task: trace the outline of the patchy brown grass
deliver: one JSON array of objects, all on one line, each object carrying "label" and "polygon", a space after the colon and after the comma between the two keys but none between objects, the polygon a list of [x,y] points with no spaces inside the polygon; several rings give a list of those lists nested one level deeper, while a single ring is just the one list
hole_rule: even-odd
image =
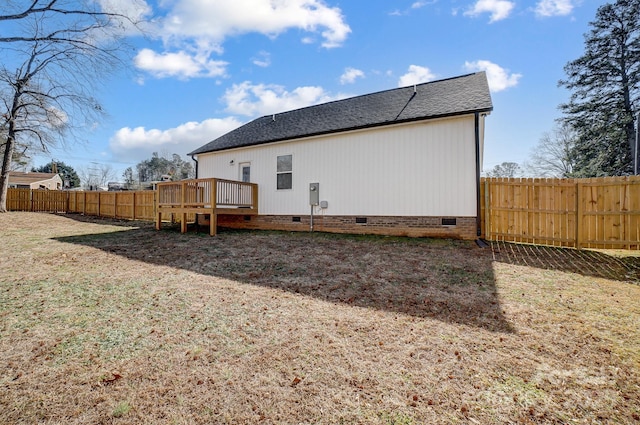
[{"label": "patchy brown grass", "polygon": [[213,238],[197,233],[179,234],[174,228],[156,232],[149,223],[109,221],[78,217],[9,212],[0,218],[0,423],[83,424],[158,424],[261,423],[375,424],[640,423],[640,288],[637,284],[638,257],[626,256],[611,267],[619,272],[598,273],[598,264],[608,264],[611,256],[604,252],[581,256],[567,250],[537,252],[510,245],[481,249],[471,242],[268,232],[223,232]]}]

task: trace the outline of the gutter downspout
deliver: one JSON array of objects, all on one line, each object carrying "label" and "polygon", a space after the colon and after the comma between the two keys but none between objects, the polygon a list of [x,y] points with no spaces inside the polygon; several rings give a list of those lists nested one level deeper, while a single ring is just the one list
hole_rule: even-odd
[{"label": "gutter downspout", "polygon": [[480,115],[477,111],[474,115],[475,121],[475,142],[476,176],[476,202],[477,206],[476,217],[477,237],[481,237],[481,213],[480,176],[481,172],[480,167],[480,121]]},{"label": "gutter downspout", "polygon": [[192,160],[195,162],[195,177],[197,180],[198,176],[198,161],[195,157],[195,154],[191,155],[190,155]]}]

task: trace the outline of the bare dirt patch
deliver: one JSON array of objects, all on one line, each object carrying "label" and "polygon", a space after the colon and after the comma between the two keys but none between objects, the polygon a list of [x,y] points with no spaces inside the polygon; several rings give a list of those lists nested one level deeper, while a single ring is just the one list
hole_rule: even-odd
[{"label": "bare dirt patch", "polygon": [[640,423],[640,286],[627,282],[635,276],[604,276],[561,267],[549,268],[503,259],[471,242],[270,232],[222,232],[214,238],[197,233],[179,234],[174,228],[156,232],[150,223],[112,221],[84,217],[23,213],[0,214],[0,423],[84,424],[307,423],[449,424],[454,423]]}]

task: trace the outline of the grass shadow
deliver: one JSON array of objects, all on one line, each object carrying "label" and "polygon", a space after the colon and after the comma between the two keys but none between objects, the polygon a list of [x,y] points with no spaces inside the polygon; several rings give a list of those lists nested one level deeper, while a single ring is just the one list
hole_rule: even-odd
[{"label": "grass shadow", "polygon": [[494,260],[500,262],[515,265],[519,265],[558,271],[576,273],[581,275],[635,283],[640,283],[640,256],[616,256],[597,251],[586,249],[579,250],[571,248],[565,248],[503,242],[490,242]]},{"label": "grass shadow", "polygon": [[465,241],[308,233],[222,230],[215,238],[196,231],[181,235],[174,226],[156,232],[149,222],[136,228],[112,233],[100,233],[54,238],[60,242],[83,245],[138,261],[183,269],[197,273],[306,295],[328,301],[422,317],[429,317],[445,322],[474,326],[497,332],[513,332],[511,325],[505,320],[497,294],[490,250],[478,248],[473,242]]}]

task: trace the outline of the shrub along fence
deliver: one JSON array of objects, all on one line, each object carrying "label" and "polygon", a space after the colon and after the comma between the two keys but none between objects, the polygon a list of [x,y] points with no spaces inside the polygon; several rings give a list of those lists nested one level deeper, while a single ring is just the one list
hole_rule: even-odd
[{"label": "shrub along fence", "polygon": [[581,248],[622,249],[640,249],[640,176],[583,179],[521,179],[485,178],[481,183],[481,189],[483,234],[486,239]]}]

